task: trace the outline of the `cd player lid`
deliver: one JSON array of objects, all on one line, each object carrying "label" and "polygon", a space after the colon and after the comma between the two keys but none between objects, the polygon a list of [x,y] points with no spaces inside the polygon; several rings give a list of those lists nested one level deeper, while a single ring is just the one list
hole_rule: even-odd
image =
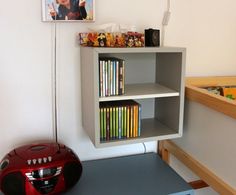
[{"label": "cd player lid", "polygon": [[16,149],[15,148],[15,153],[20,157],[26,160],[30,158],[35,158],[47,156],[51,156],[55,155],[56,152],[60,150],[59,144],[55,143],[45,143],[41,144],[35,144],[27,145],[20,147]]}]

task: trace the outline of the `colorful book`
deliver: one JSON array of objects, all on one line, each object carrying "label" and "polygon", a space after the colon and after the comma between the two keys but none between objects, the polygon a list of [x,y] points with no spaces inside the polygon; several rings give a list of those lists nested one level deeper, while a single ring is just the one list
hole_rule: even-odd
[{"label": "colorful book", "polygon": [[121,107],[119,107],[118,110],[119,110],[118,117],[118,138],[121,139],[122,133],[122,127],[121,129],[122,125],[122,117],[121,112],[122,114],[121,110]]},{"label": "colorful book", "polygon": [[116,62],[116,95],[119,95],[119,61],[118,60],[114,61]]},{"label": "colorful book", "polygon": [[109,108],[106,108],[106,140],[109,140],[110,138],[110,113]]},{"label": "colorful book", "polygon": [[104,68],[104,73],[105,81],[104,79],[105,88],[105,92],[104,96],[107,96],[108,94],[108,88],[107,81],[108,69],[107,71],[108,68],[107,63],[108,62],[104,61],[104,65],[105,69]]},{"label": "colorful book", "polygon": [[112,140],[113,136],[113,123],[112,125],[113,120],[113,116],[112,107],[109,107],[110,119],[110,134],[109,132],[110,136],[110,140]]},{"label": "colorful book", "polygon": [[123,107],[123,120],[124,118],[123,123],[123,130],[124,132],[123,137],[126,138],[127,138],[127,107],[125,107],[127,106]]},{"label": "colorful book", "polygon": [[116,109],[116,137],[118,140],[119,136],[119,108],[118,107],[114,108]]},{"label": "colorful book", "polygon": [[107,135],[106,134],[107,130],[106,132],[106,110],[104,107],[103,116],[103,130],[104,140],[106,140]]},{"label": "colorful book", "polygon": [[106,57],[102,57],[104,58],[99,58],[99,96],[102,97],[117,95],[121,95],[124,94],[125,88],[124,84],[125,82],[124,77],[125,71],[124,64],[125,64],[124,60],[118,58]]},{"label": "colorful book", "polygon": [[122,90],[123,86],[123,65],[122,61],[119,61],[119,90],[118,94],[121,95],[123,94],[123,88]]},{"label": "colorful book", "polygon": [[137,115],[136,106],[133,106],[133,137],[136,137],[137,133],[137,130],[136,132],[137,128]]},{"label": "colorful book", "polygon": [[130,106],[127,106],[127,138],[131,137],[130,136]]},{"label": "colorful book", "polygon": [[113,101],[101,102],[99,103],[100,111],[100,139],[103,140],[108,141],[116,139],[121,139],[132,138],[137,137],[141,135],[141,105],[135,101],[133,100],[125,100],[121,101]]},{"label": "colorful book", "polygon": [[116,95],[116,65],[115,61],[112,61],[113,69],[113,95]]},{"label": "colorful book", "polygon": [[133,135],[133,122],[134,124],[133,117],[133,106],[131,106],[130,109],[130,136],[132,139]]},{"label": "colorful book", "polygon": [[103,84],[102,98],[103,97],[105,97],[106,91],[106,82],[105,84],[106,78],[106,67],[104,59],[102,62],[102,70],[103,68],[102,72],[103,76],[102,74]]},{"label": "colorful book", "polygon": [[112,123],[113,127],[113,139],[116,139],[116,108],[114,107],[112,107],[113,115],[112,113],[113,125]]},{"label": "colorful book", "polygon": [[138,124],[138,136],[141,136],[141,106],[139,103],[139,110],[138,119],[139,123]]},{"label": "colorful book", "polygon": [[99,112],[100,116],[99,114],[100,118],[100,140],[103,141],[103,135],[104,137],[103,132],[103,108],[102,108],[98,110],[100,111]]},{"label": "colorful book", "polygon": [[100,83],[99,88],[99,96],[102,97],[103,95],[103,62],[101,61],[99,61],[99,80],[100,78],[99,83]]}]

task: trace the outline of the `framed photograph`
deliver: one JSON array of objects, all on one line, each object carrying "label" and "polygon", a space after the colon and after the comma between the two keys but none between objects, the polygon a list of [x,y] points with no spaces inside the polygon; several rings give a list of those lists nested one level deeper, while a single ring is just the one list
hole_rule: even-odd
[{"label": "framed photograph", "polygon": [[49,22],[52,21],[88,21],[95,21],[95,0],[41,0],[42,2],[42,17],[43,21]]}]

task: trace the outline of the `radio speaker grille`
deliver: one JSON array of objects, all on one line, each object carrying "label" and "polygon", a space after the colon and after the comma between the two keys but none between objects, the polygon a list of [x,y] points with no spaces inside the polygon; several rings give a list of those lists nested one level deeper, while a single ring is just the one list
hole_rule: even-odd
[{"label": "radio speaker grille", "polygon": [[65,182],[66,188],[70,188],[74,186],[79,179],[81,175],[82,171],[82,166],[76,162],[69,162],[71,163],[67,163],[64,167],[64,171],[63,171]]},{"label": "radio speaker grille", "polygon": [[14,172],[6,175],[2,181],[2,190],[4,194],[11,195],[25,195],[25,179],[20,172]]}]

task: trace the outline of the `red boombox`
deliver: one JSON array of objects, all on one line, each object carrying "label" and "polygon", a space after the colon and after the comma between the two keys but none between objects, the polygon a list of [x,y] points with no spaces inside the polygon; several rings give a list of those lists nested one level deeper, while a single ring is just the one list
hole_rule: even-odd
[{"label": "red boombox", "polygon": [[76,184],[76,183],[80,178],[82,171],[82,166],[79,159],[73,152],[73,151],[64,145],[56,143],[46,143],[42,144],[32,145],[27,145],[17,148],[13,150],[5,156],[1,162],[0,167],[0,188],[3,193],[7,195],[37,195],[46,194],[48,195],[57,194],[67,190]]}]

